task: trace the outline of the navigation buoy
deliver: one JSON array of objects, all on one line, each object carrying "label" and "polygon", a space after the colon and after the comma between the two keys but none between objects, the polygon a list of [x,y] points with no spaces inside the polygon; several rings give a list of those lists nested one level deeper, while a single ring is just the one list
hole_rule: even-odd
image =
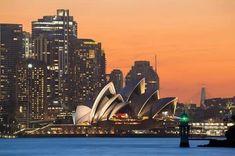
[{"label": "navigation buoy", "polygon": [[189,142],[189,137],[190,127],[188,123],[189,123],[189,116],[184,112],[180,117],[180,127],[179,125],[180,129],[180,147],[190,147]]}]

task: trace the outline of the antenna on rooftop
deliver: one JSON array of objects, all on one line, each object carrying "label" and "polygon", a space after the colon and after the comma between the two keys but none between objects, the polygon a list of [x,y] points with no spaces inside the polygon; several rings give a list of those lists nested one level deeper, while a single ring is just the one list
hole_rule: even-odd
[{"label": "antenna on rooftop", "polygon": [[155,71],[157,74],[157,55],[155,53]]}]

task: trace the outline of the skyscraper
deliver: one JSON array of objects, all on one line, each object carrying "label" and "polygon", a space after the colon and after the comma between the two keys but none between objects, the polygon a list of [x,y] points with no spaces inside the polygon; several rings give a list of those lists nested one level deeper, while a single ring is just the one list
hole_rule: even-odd
[{"label": "skyscraper", "polygon": [[[69,55],[69,38],[73,36],[77,38],[77,23],[73,20],[73,16],[69,16],[69,10],[68,10],[61,9],[57,10],[57,15],[51,16],[45,16],[41,19],[32,22],[32,36],[33,40],[40,36],[42,34],[46,35],[49,38],[55,42],[53,49],[53,54],[52,56],[54,61],[53,63],[55,67],[58,67],[59,73],[61,77],[64,74],[68,73]],[[40,53],[44,53],[47,51],[40,51]],[[45,44],[41,44],[40,46],[45,46]],[[38,54],[41,55],[43,54]]]},{"label": "skyscraper", "polygon": [[38,120],[42,120],[46,118],[47,114],[47,110],[46,89],[46,66],[44,62],[43,62],[30,59],[27,60],[22,62],[17,65],[17,96],[18,106],[17,116],[18,120],[21,124],[22,128],[29,127],[29,122],[31,121]]},{"label": "skyscraper", "polygon": [[151,92],[156,90],[159,89],[159,78],[157,74],[154,70],[152,66],[150,66],[150,62],[148,61],[135,61],[134,64],[131,69],[128,73],[126,77],[126,81],[125,84],[128,85],[129,85],[129,83],[137,81],[145,77],[146,81],[146,85],[147,91],[149,91]]},{"label": "skyscraper", "polygon": [[32,33],[34,57],[38,60],[45,62],[49,71],[48,83],[49,93],[48,97],[49,105],[49,111],[51,111],[52,116],[61,112],[63,108],[67,109],[71,103],[70,88],[70,80],[69,80],[71,72],[71,67],[70,63],[72,63],[71,59],[72,53],[71,48],[69,42],[70,38],[77,38],[77,23],[73,20],[73,16],[69,16],[69,10],[58,9],[56,15],[50,16],[45,16],[42,18],[32,22]]},{"label": "skyscraper", "polygon": [[113,69],[115,70],[111,70],[113,71],[111,72],[109,81],[114,83],[115,88],[117,92],[120,92],[123,87],[123,75],[122,71],[118,69]]},{"label": "skyscraper", "polygon": [[0,86],[1,90],[0,94],[1,100],[14,100],[15,98],[15,81],[16,69],[16,65],[22,57],[23,50],[22,39],[22,25],[18,24],[0,24],[0,49],[1,47],[0,67],[1,73],[0,71],[0,76],[1,82],[0,80],[1,85]]},{"label": "skyscraper", "polygon": [[1,107],[0,118],[2,121],[4,126],[2,127],[6,127],[8,128],[3,131],[6,133],[10,131],[11,131],[12,123],[14,119],[14,115],[16,106],[16,91],[15,93],[16,87],[15,89],[16,83],[16,65],[22,57],[23,50],[22,41],[22,25],[20,24],[0,24],[0,103]]},{"label": "skyscraper", "polygon": [[28,59],[28,58],[32,58],[33,57],[32,52],[32,41],[31,34],[29,32],[25,32],[24,30],[22,39],[23,43],[23,58]]},{"label": "skyscraper", "polygon": [[106,83],[105,72],[105,55],[103,49],[102,51],[101,43],[95,42],[94,40],[90,39],[78,39],[77,43],[77,47],[75,50],[75,68],[76,92],[76,98],[78,98],[77,104],[84,104],[84,102],[88,102],[94,100],[95,97]]}]

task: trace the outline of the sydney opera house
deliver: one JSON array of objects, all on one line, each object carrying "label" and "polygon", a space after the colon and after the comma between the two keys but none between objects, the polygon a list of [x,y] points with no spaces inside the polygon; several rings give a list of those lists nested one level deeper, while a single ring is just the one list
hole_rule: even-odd
[{"label": "sydney opera house", "polygon": [[[72,121],[68,123],[55,123],[49,124],[43,127],[30,131],[23,132],[22,136],[84,136],[110,136],[139,135],[139,132],[144,132],[141,134],[162,134],[159,130],[163,127],[164,132],[165,130],[165,123],[173,121],[177,102],[177,98],[173,97],[159,98],[159,91],[157,90],[148,89],[148,86],[146,85],[145,78],[143,78],[138,81],[130,83],[123,88],[118,94],[116,91],[113,82],[108,83],[99,93],[96,98],[91,104],[87,103],[83,105],[78,105],[75,113],[70,116]],[[174,125],[172,129],[175,129]],[[164,133],[164,135],[168,133]]]},{"label": "sydney opera house", "polygon": [[93,125],[112,126],[121,125],[118,127],[125,127],[125,125],[129,125],[128,128],[131,128],[130,125],[144,127],[152,126],[149,121],[154,121],[154,123],[164,120],[173,120],[177,102],[177,98],[175,97],[160,98],[158,89],[151,91],[146,88],[145,78],[142,78],[140,81],[134,82],[128,85],[122,89],[120,93],[116,92],[114,84],[111,82],[106,85],[99,93],[94,102],[91,106],[87,105],[80,105],[76,107],[76,112],[73,116],[73,121],[75,125]]}]

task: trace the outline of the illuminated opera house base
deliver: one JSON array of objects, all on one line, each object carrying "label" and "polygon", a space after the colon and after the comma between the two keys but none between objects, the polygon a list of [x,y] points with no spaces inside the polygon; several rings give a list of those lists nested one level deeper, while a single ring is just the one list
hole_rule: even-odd
[{"label": "illuminated opera house base", "polygon": [[159,90],[147,90],[145,82],[145,77],[139,81],[131,83],[127,86],[119,93],[117,93],[114,86],[112,82],[108,83],[100,92],[91,106],[85,104],[77,106],[76,111],[72,116],[73,120],[73,124],[54,124],[48,125],[37,130],[31,131],[27,134],[51,135],[55,134],[88,135],[104,135],[108,134],[110,135],[125,134],[148,133],[153,133],[148,130],[158,128],[164,122],[174,120],[175,111],[177,102],[177,98],[175,97],[159,98]]},{"label": "illuminated opera house base", "polygon": [[173,119],[174,117],[176,107],[177,99],[176,97],[159,98],[159,90],[152,90],[150,91],[145,88],[145,78],[144,78],[137,82],[134,82],[124,88],[120,93],[116,93],[115,87],[112,82],[108,83],[100,92],[96,98],[92,106],[90,107],[86,105],[81,105],[77,106],[76,112],[73,116],[73,121],[75,125],[85,125],[83,124],[89,125],[98,124],[105,121],[111,121],[123,123],[134,123],[138,121],[141,121],[145,119],[164,120],[169,119]]}]

